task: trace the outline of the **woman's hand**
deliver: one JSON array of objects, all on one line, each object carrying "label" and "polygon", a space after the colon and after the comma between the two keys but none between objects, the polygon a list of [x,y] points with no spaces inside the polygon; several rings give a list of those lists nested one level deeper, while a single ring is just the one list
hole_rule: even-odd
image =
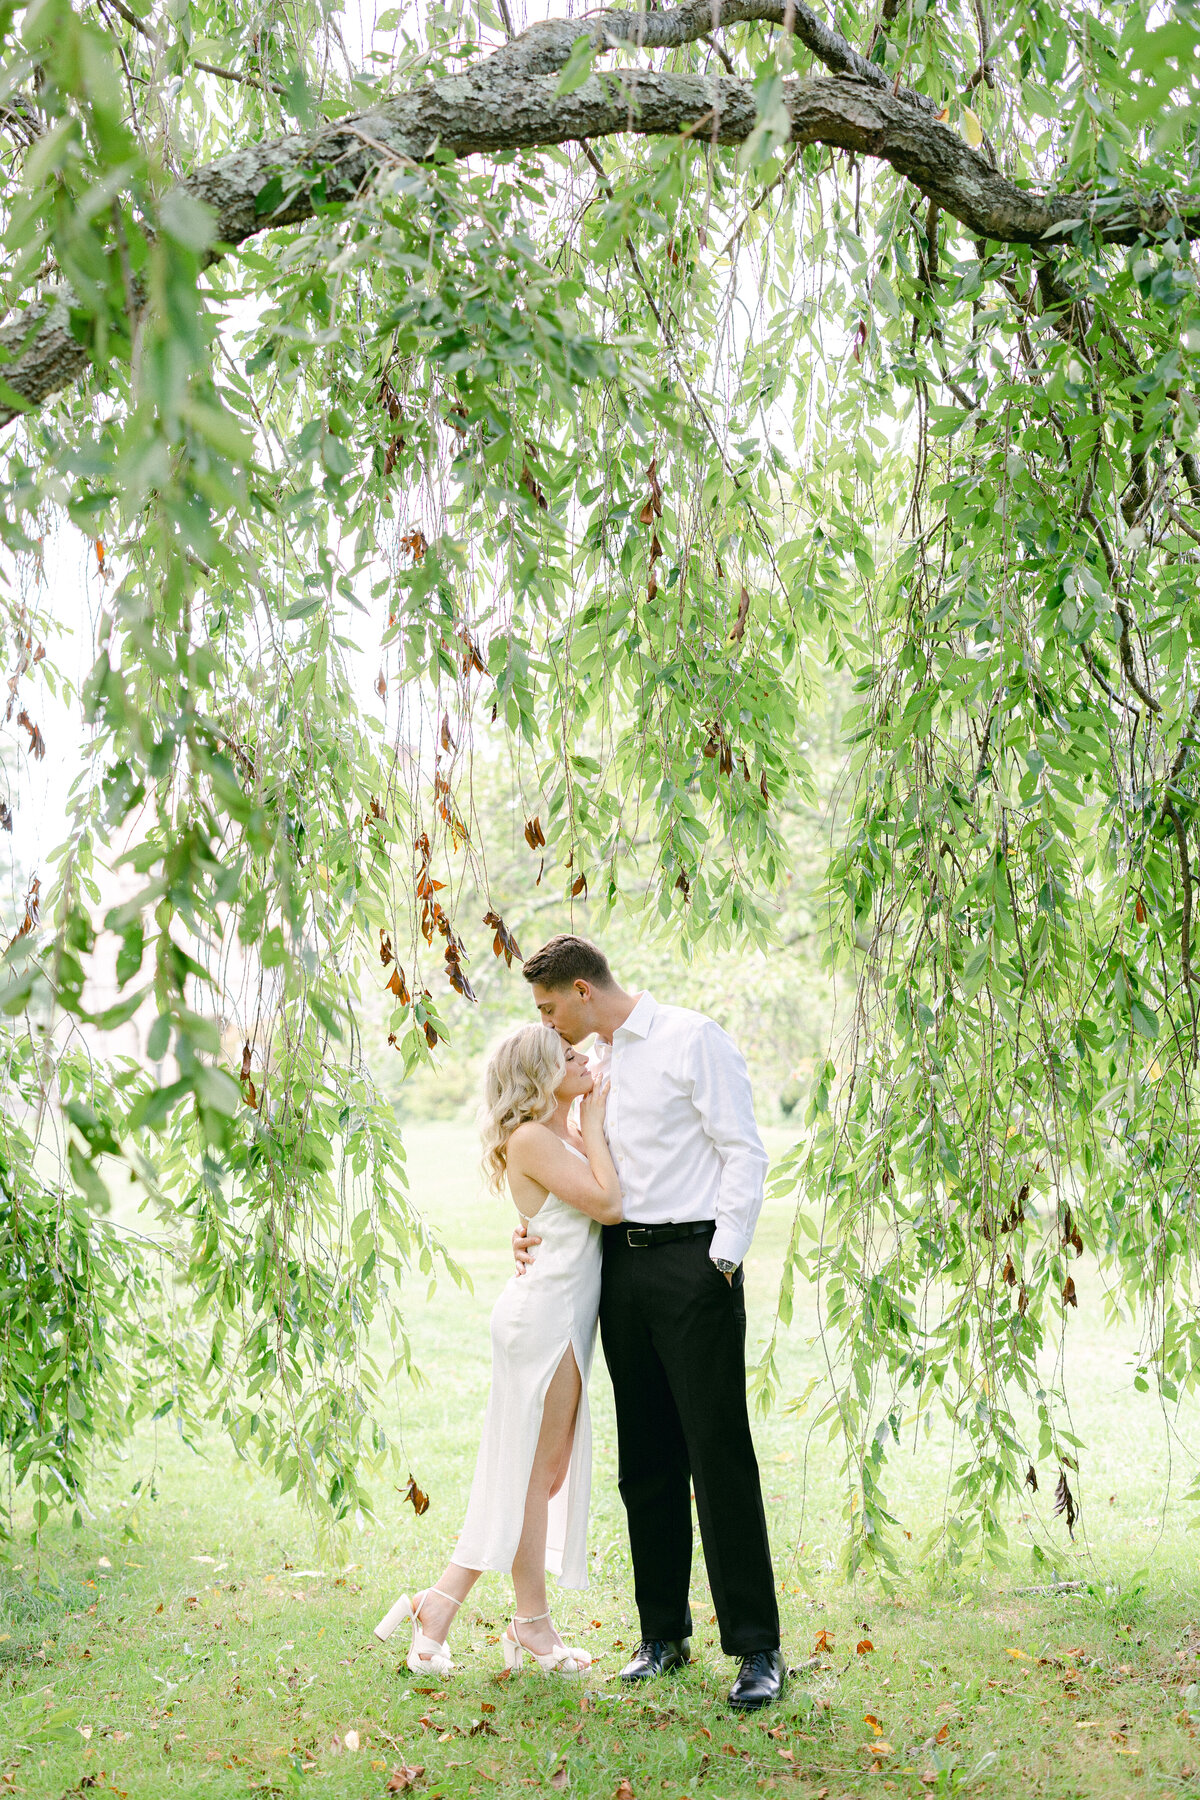
[{"label": "woman's hand", "polygon": [[608,1079],[598,1077],[594,1082],[591,1090],[582,1097],[580,1105],[580,1126],[581,1134],[585,1139],[594,1134],[602,1135],[603,1131],[609,1087]]}]

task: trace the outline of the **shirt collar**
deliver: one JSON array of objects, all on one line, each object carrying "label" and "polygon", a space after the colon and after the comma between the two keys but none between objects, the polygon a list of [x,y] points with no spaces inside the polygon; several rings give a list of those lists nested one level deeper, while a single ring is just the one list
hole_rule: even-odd
[{"label": "shirt collar", "polygon": [[657,1004],[649,992],[643,992],[627,1019],[613,1032],[614,1040],[618,1033],[626,1033],[643,1039],[647,1037],[657,1011]]}]

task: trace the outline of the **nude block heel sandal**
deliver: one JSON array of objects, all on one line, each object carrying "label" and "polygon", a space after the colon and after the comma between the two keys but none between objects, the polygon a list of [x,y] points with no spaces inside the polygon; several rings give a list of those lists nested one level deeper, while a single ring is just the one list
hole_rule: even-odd
[{"label": "nude block heel sandal", "polygon": [[381,1641],[386,1641],[403,1621],[408,1620],[413,1626],[412,1642],[406,1656],[407,1666],[412,1673],[448,1674],[454,1667],[447,1643],[434,1640],[420,1629],[420,1608],[428,1593],[435,1593],[458,1607],[462,1602],[434,1586],[413,1596],[402,1594],[374,1628],[373,1634]]},{"label": "nude block heel sandal", "polygon": [[582,1674],[590,1668],[592,1659],[589,1653],[582,1648],[559,1643],[546,1653],[539,1653],[522,1644],[516,1631],[519,1624],[539,1622],[552,1616],[548,1611],[540,1615],[514,1616],[502,1639],[505,1666],[510,1672],[521,1669],[525,1653],[531,1655],[543,1672],[570,1675]]}]

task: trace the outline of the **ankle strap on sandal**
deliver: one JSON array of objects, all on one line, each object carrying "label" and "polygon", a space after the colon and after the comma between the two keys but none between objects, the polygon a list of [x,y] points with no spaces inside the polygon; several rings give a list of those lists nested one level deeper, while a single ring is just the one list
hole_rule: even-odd
[{"label": "ankle strap on sandal", "polygon": [[433,1586],[423,1591],[427,1594],[432,1593],[448,1601],[456,1607],[462,1606],[462,1600],[445,1592],[438,1587]]},{"label": "ankle strap on sandal", "polygon": [[513,1624],[537,1622],[551,1617],[551,1612],[548,1610],[539,1615],[531,1615],[527,1616],[513,1615]]}]

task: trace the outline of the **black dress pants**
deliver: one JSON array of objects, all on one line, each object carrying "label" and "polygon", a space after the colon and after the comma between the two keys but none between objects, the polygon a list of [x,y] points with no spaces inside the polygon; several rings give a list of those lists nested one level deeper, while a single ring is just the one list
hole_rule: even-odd
[{"label": "black dress pants", "polygon": [[737,1656],[779,1646],[779,1619],[759,1474],[749,1425],[745,1376],[745,1313],[740,1269],[731,1285],[709,1260],[710,1233],[650,1247],[630,1248],[621,1227],[605,1227],[600,1319],[602,1343],[614,1390],[618,1439],[620,1492],[626,1508],[641,1632],[648,1639],[678,1639],[692,1634],[688,1594],[693,1540],[690,1491],[694,1487],[701,1539],[724,1652]]}]

